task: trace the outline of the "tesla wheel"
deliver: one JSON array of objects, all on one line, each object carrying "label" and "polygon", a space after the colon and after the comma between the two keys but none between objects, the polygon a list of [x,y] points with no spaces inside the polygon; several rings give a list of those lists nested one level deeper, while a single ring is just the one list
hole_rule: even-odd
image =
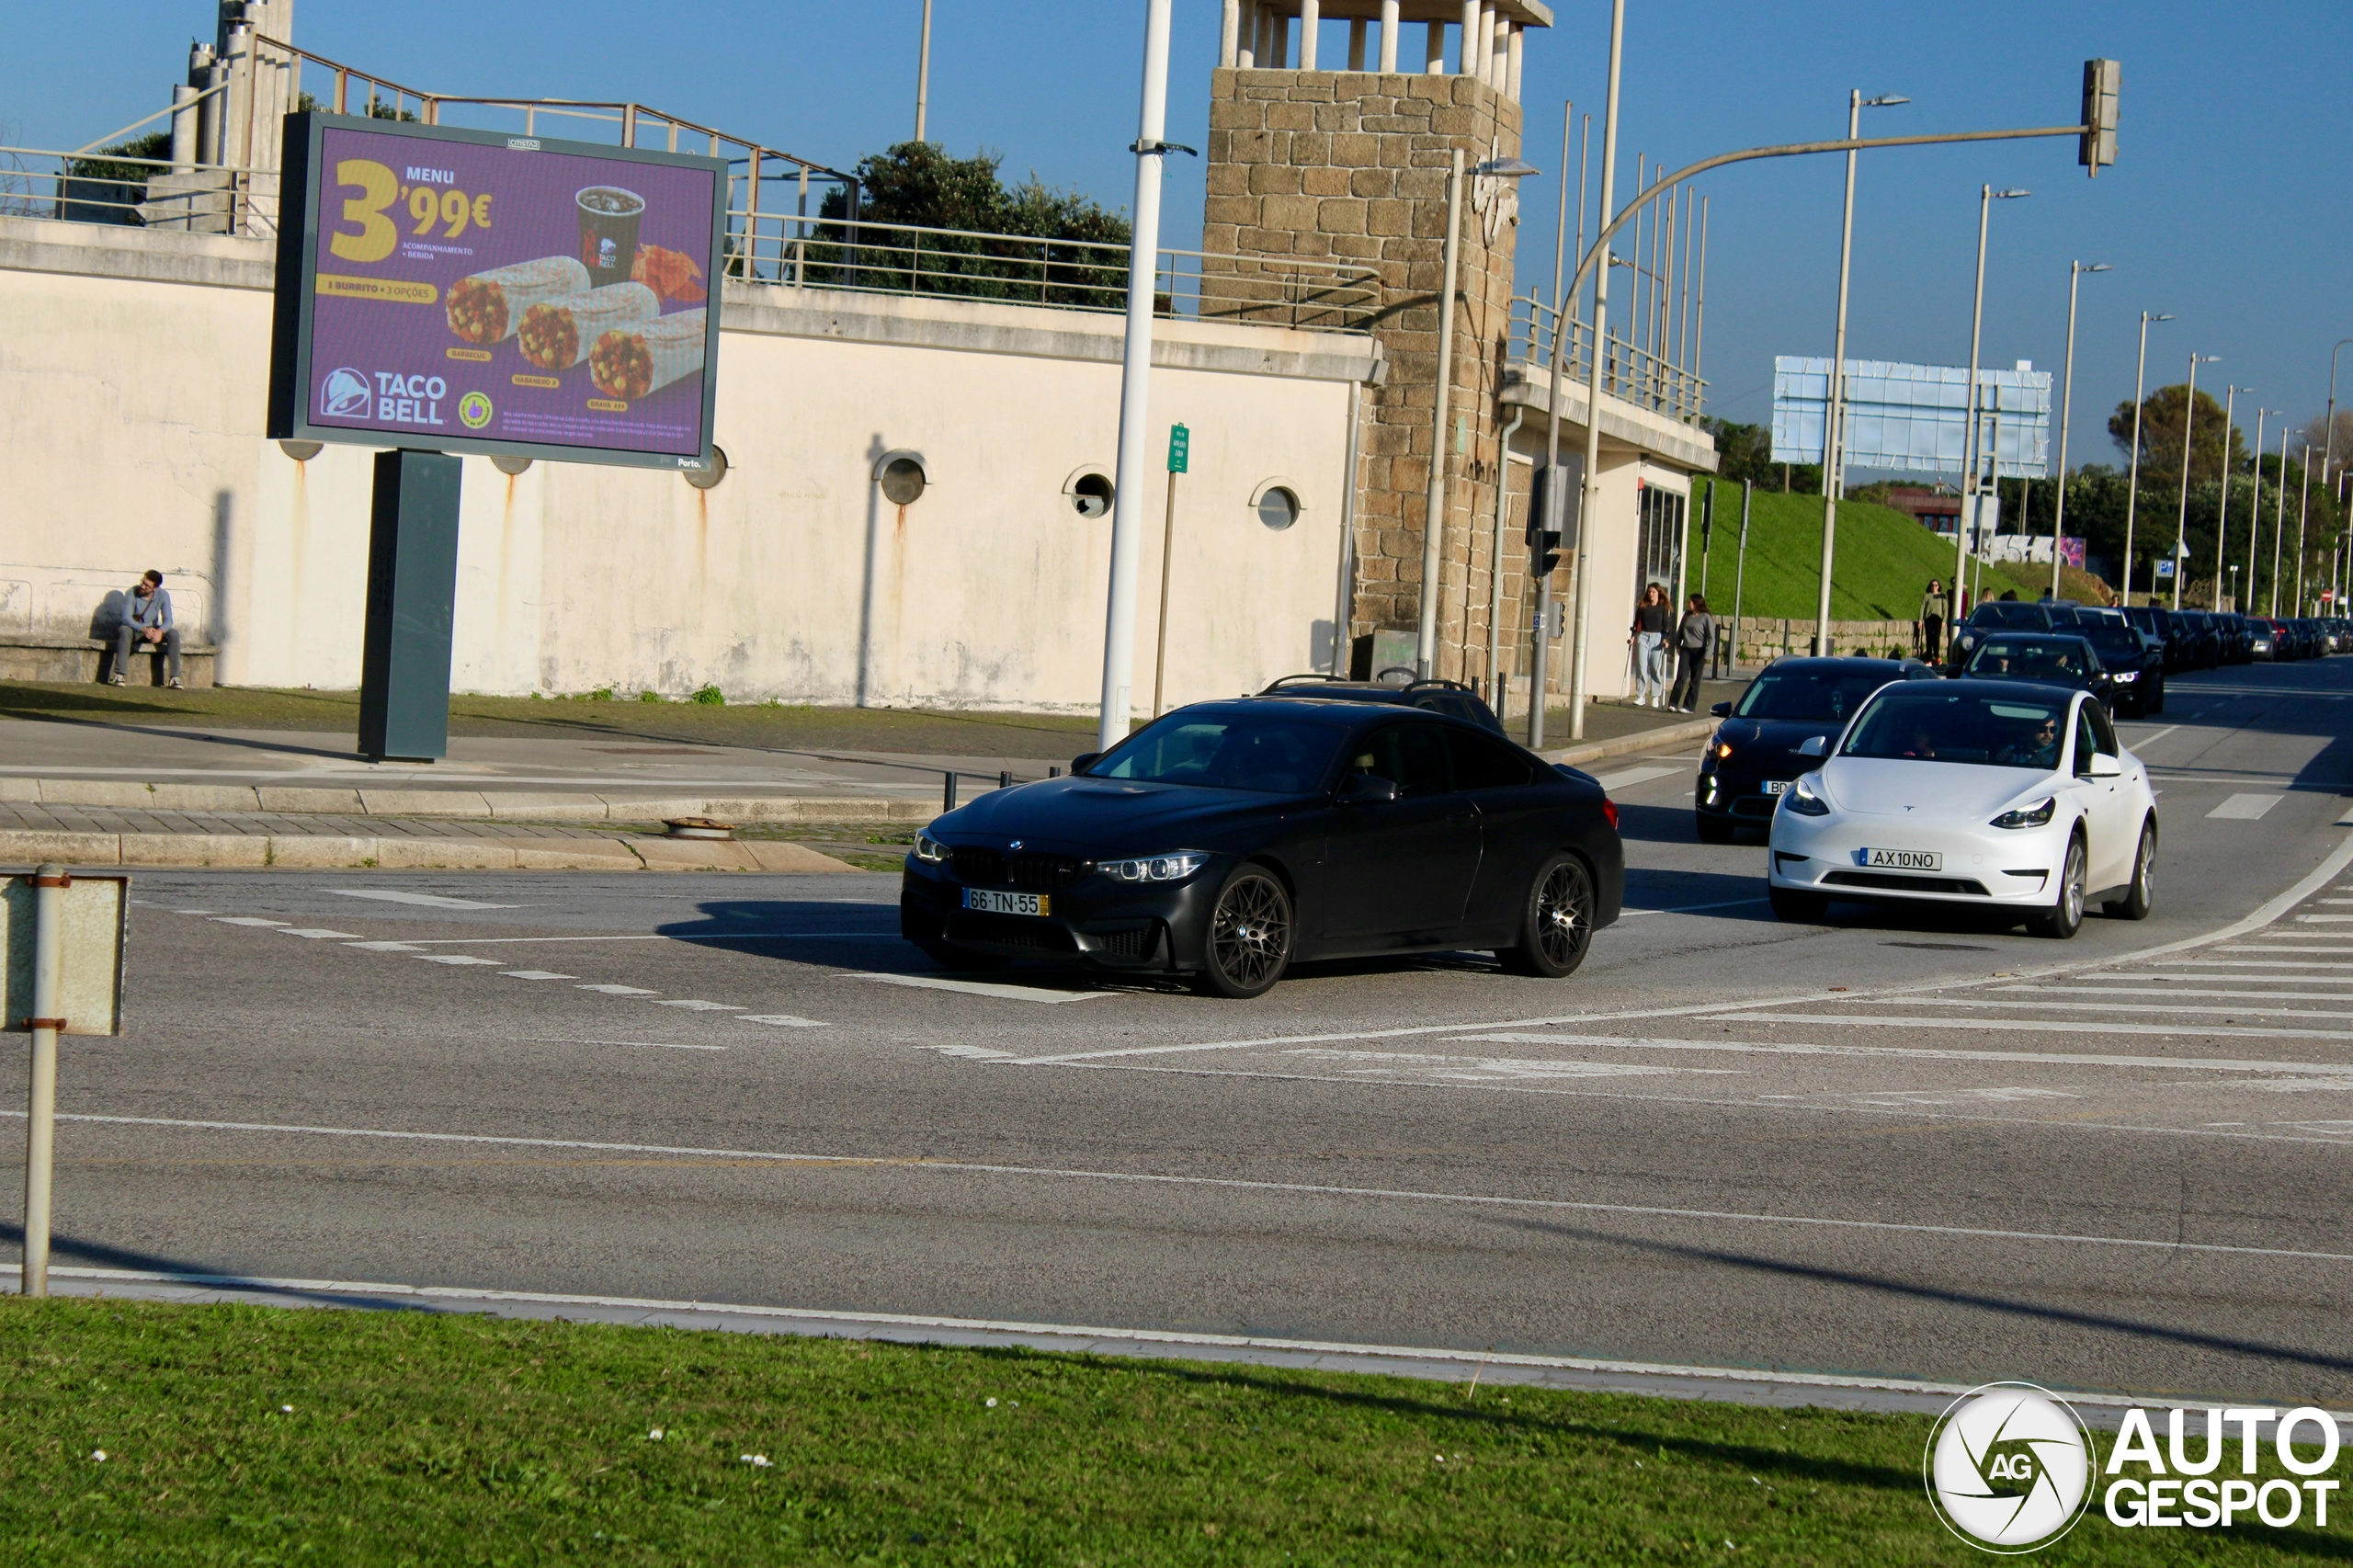
[{"label": "tesla wheel", "polygon": [[1239,869],[1220,892],[1211,917],[1201,979],[1202,988],[1210,994],[1234,999],[1250,999],[1265,994],[1282,977],[1290,960],[1296,937],[1291,901],[1283,885],[1261,867],[1245,866]]},{"label": "tesla wheel", "polygon": [[1698,840],[1704,844],[1726,844],[1733,842],[1736,834],[1733,822],[1694,812]]},{"label": "tesla wheel", "polygon": [[2144,825],[2138,844],[2127,896],[2121,899],[2104,902],[2102,911],[2110,917],[2136,920],[2145,919],[2151,912],[2154,901],[2154,865],[2156,850],[2156,834],[2154,825]]},{"label": "tesla wheel", "polygon": [[1824,920],[1829,902],[1823,896],[1778,888],[1768,888],[1768,903],[1775,916],[1783,923],[1817,924]]},{"label": "tesla wheel", "polygon": [[2028,926],[2034,935],[2057,939],[2072,938],[2082,926],[2086,899],[2086,853],[2084,840],[2079,834],[2070,839],[2063,868],[2058,896],[2052,909],[2030,917]]},{"label": "tesla wheel", "polygon": [[1576,971],[1586,956],[1592,937],[1595,899],[1591,875],[1583,861],[1566,852],[1557,852],[1541,864],[1529,887],[1523,912],[1518,944],[1496,951],[1499,961],[1510,972],[1539,978],[1560,979]]}]

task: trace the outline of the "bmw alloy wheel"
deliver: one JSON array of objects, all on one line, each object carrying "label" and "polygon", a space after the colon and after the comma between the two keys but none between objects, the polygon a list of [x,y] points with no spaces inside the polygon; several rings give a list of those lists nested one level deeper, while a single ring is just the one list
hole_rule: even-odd
[{"label": "bmw alloy wheel", "polygon": [[1251,866],[1241,870],[1220,892],[1211,919],[1203,976],[1209,988],[1219,994],[1242,1000],[1261,994],[1279,980],[1289,963],[1293,943],[1293,922],[1290,898],[1280,883],[1264,870]]}]

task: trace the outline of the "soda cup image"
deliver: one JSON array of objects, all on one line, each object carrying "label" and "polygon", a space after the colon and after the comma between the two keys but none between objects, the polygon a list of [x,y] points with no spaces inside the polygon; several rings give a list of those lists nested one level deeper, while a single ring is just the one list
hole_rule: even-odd
[{"label": "soda cup image", "polygon": [[582,188],[576,195],[580,236],[579,260],[589,270],[592,288],[631,279],[645,202],[638,193],[607,185]]}]

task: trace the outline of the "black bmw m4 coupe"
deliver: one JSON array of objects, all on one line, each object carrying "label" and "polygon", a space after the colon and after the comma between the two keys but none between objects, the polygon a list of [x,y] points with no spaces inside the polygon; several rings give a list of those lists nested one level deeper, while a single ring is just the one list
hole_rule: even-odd
[{"label": "black bmw m4 coupe", "polygon": [[1581,963],[1595,930],[1618,918],[1624,876],[1616,808],[1591,777],[1551,763],[1469,722],[1396,705],[1291,697],[1197,704],[1167,714],[1104,754],[1078,757],[1071,776],[992,791],[931,823],[904,861],[901,931],[946,967],[973,969],[1027,958],[1082,963],[1114,971],[1192,975],[1204,992],[1241,999],[1264,994],[1296,960],[1439,950],[1492,949],[1514,973],[1564,977]]}]

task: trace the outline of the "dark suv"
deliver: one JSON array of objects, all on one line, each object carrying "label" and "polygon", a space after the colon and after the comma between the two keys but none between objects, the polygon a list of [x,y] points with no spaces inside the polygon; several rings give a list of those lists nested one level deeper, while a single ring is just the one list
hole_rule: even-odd
[{"label": "dark suv", "polygon": [[2071,613],[2073,624],[2068,630],[2090,642],[2113,683],[2115,711],[2120,716],[2139,717],[2164,711],[2165,664],[2162,643],[2129,620],[2124,610],[2077,606]]}]

